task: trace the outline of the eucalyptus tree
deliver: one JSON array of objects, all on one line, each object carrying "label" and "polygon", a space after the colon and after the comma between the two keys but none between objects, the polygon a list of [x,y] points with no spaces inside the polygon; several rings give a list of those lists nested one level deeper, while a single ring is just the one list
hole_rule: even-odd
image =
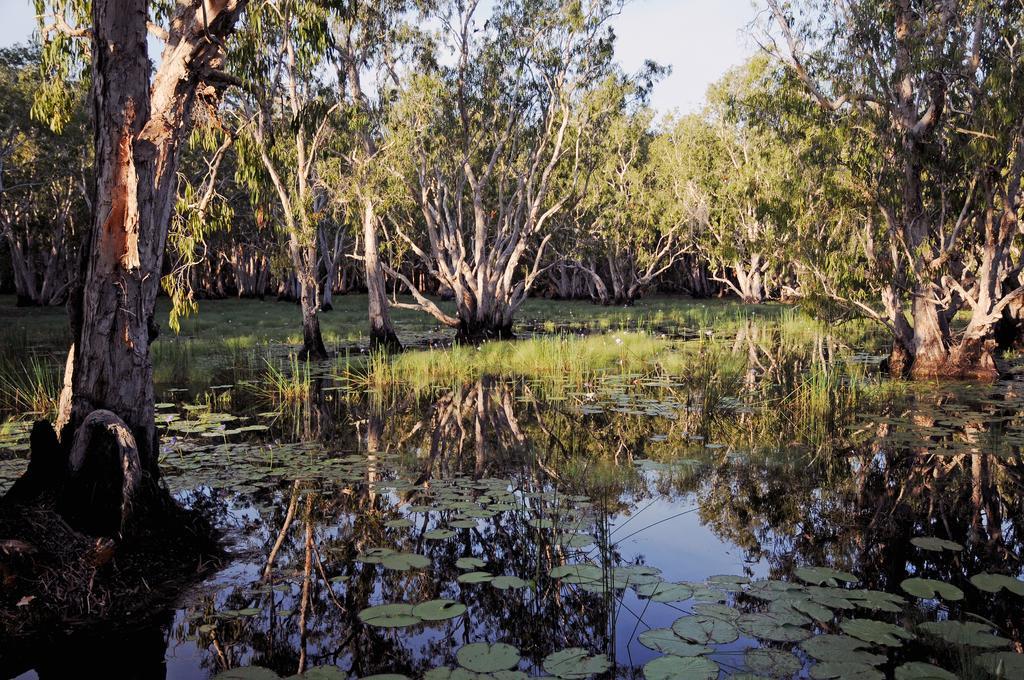
[{"label": "eucalyptus tree", "polygon": [[66,300],[71,282],[71,268],[79,227],[86,218],[88,207],[85,186],[90,159],[86,139],[87,122],[84,107],[84,85],[71,82],[70,120],[59,133],[30,115],[34,93],[42,84],[38,47],[16,47],[0,50],[0,86],[5,96],[0,103],[0,233],[7,245],[19,305],[60,305]]},{"label": "eucalyptus tree", "polygon": [[[130,498],[143,482],[152,490],[158,477],[158,453],[150,345],[157,333],[154,312],[166,239],[177,186],[178,161],[195,107],[215,104],[227,80],[221,71],[228,39],[246,0],[186,0],[158,6],[145,0],[35,0],[43,42],[43,64],[49,76],[36,101],[36,112],[58,126],[67,119],[66,77],[89,57],[95,152],[95,178],[91,222],[84,228],[80,277],[69,304],[74,345],[69,355],[58,420],[62,447],[70,452],[72,471],[90,468],[103,476],[113,474],[94,458],[102,455],[102,447],[90,447],[94,426],[114,432],[121,454],[118,491]],[[152,33],[165,44],[155,72],[148,58],[147,38]],[[127,513],[133,506],[118,495],[117,506]],[[99,479],[105,490],[112,479]]]},{"label": "eucalyptus tree", "polygon": [[[333,23],[339,90],[351,114],[351,129],[357,141],[349,155],[350,188],[359,207],[362,244],[362,259],[368,296],[368,313],[371,348],[400,349],[401,344],[391,320],[384,273],[380,259],[378,187],[388,184],[375,175],[380,173],[379,150],[387,106],[399,75],[395,65],[405,47],[414,42],[415,31],[411,23],[417,11],[429,7],[427,0],[357,0],[343,5]],[[368,93],[364,80],[371,75],[378,91]]]},{"label": "eucalyptus tree", "polygon": [[[706,221],[707,203],[694,177],[680,172],[679,148],[673,135],[654,130],[654,112],[643,103],[643,91],[637,93],[636,85],[620,81],[610,86],[616,99],[601,135],[594,137],[591,130],[584,130],[587,138],[578,140],[591,167],[574,211],[580,213],[574,238],[589,241],[584,247],[591,256],[579,258],[576,265],[590,277],[599,302],[606,304],[632,304],[638,296],[693,248],[695,231]],[[595,263],[594,253],[600,256],[600,264]]]},{"label": "eucalyptus tree", "polygon": [[[786,266],[787,246],[793,233],[792,225],[802,170],[796,162],[799,145],[793,140],[784,141],[776,128],[750,114],[750,109],[766,101],[770,91],[776,88],[777,73],[763,57],[756,57],[744,65],[734,68],[709,88],[703,120],[676,134],[676,145],[689,148],[682,153],[690,158],[691,171],[700,176],[711,206],[711,215],[701,241],[701,248],[714,269],[720,272],[716,279],[746,303],[760,303],[770,296],[771,278]],[[766,117],[769,113],[760,109],[757,116]]]},{"label": "eucalyptus tree", "polygon": [[[993,329],[1006,309],[1024,294],[1018,281],[1021,178],[1024,168],[1024,93],[1019,46],[1024,10],[1020,2],[993,0],[917,3],[906,0],[857,0],[840,5],[814,0],[787,2],[767,0],[771,21],[762,35],[766,47],[802,84],[807,95],[819,104],[845,143],[843,154],[832,162],[846,166],[860,205],[855,219],[848,219],[840,228],[854,231],[843,271],[805,263],[827,295],[886,326],[894,338],[891,367],[921,376],[994,376]],[[964,309],[970,318],[963,331],[954,331],[953,317]]]},{"label": "eucalyptus tree", "polygon": [[590,123],[578,119],[578,101],[610,70],[613,38],[607,22],[620,8],[618,0],[513,0],[497,3],[487,20],[482,19],[478,0],[451,0],[437,12],[440,49],[450,49],[454,56],[449,62],[427,61],[403,83],[402,100],[388,120],[394,143],[389,157],[408,187],[413,209],[393,218],[396,233],[431,277],[454,294],[455,314],[449,314],[427,297],[409,277],[392,267],[386,269],[410,290],[416,302],[392,304],[425,311],[456,331],[460,342],[511,336],[513,317],[542,273],[552,220],[572,194],[563,187],[555,190],[553,179],[559,163],[574,164],[578,157],[566,136],[572,125],[584,128]]},{"label": "eucalyptus tree", "polygon": [[252,188],[254,201],[261,203],[271,196],[275,215],[283,224],[288,236],[288,252],[299,283],[303,334],[303,355],[308,358],[324,358],[328,355],[319,326],[320,305],[318,232],[330,199],[321,178],[325,145],[333,130],[340,106],[333,88],[324,79],[324,70],[329,68],[331,8],[325,3],[294,0],[267,0],[250,7],[244,31],[240,32],[239,48],[232,53],[232,66],[243,83],[237,109],[243,120],[239,121],[240,178]]}]

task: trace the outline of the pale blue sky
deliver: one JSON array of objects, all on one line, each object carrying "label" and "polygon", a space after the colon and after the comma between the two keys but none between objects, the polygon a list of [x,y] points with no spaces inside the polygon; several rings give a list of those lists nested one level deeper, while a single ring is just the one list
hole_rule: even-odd
[{"label": "pale blue sky", "polygon": [[[673,74],[659,84],[653,95],[653,104],[662,114],[674,108],[690,112],[700,105],[707,87],[731,66],[740,63],[753,52],[754,47],[746,36],[746,28],[756,13],[752,0],[632,0],[613,24],[619,39],[617,51],[625,70],[634,71],[648,58],[673,67]],[[0,0],[0,46],[6,46],[26,40],[36,25],[30,0]]]}]

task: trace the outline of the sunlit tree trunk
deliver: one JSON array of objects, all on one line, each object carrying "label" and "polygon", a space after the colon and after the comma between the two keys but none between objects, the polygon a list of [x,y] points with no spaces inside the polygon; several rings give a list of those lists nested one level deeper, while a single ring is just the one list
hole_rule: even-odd
[{"label": "sunlit tree trunk", "polygon": [[204,36],[230,32],[242,2],[219,3],[220,9],[202,23],[198,3],[180,5],[172,21],[172,32],[151,88],[147,40],[148,3],[144,0],[93,0],[93,74],[92,93],[95,122],[96,180],[92,223],[83,244],[81,279],[70,304],[74,343],[71,355],[71,379],[59,422],[67,446],[80,423],[95,409],[107,409],[122,419],[134,435],[142,467],[154,479],[158,471],[150,344],[157,334],[154,311],[169,220],[175,194],[180,152],[202,70],[219,63],[221,49]]}]

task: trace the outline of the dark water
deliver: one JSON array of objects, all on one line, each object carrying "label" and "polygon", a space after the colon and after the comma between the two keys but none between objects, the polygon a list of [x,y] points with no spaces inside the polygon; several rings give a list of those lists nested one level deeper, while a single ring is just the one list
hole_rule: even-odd
[{"label": "dark water", "polygon": [[[366,677],[378,674],[447,678],[532,676],[646,678],[782,677],[863,678],[1019,677],[1024,621],[1022,462],[1024,383],[892,387],[848,355],[842,362],[814,347],[773,365],[735,345],[731,368],[692,365],[686,374],[614,374],[577,386],[484,379],[457,386],[374,394],[314,376],[308,399],[273,407],[243,399],[240,387],[223,386],[200,407],[190,392],[165,392],[165,476],[182,497],[218,508],[235,556],[226,567],[185,594],[175,609],[115,630],[55,637],[44,649],[11,650],[0,668],[17,677],[209,678],[236,668],[222,677]],[[477,642],[511,645],[484,651]]]}]

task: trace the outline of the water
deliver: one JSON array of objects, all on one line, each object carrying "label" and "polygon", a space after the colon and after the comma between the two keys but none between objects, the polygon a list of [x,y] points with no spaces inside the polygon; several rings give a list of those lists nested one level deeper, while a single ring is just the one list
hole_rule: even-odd
[{"label": "water", "polygon": [[[873,372],[871,353],[824,351],[822,342],[792,343],[763,328],[754,351],[743,337],[731,337],[697,363],[626,373],[611,368],[581,384],[507,378],[384,392],[360,389],[325,369],[312,373],[308,397],[282,405],[247,397],[245,384],[161,389],[165,478],[177,494],[218,507],[233,556],[224,567],[188,589],[172,609],[89,633],[62,634],[4,655],[2,673],[22,678],[78,676],[205,679],[234,668],[237,677],[362,677],[392,673],[416,678],[522,677],[559,673],[564,677],[727,677],[948,677],[926,663],[961,677],[1018,677],[1024,631],[1021,527],[1024,515],[1020,384],[896,386]],[[1010,575],[1003,590],[970,578],[988,573]],[[477,642],[511,645],[484,652]],[[659,665],[666,652],[684,655]]]}]

